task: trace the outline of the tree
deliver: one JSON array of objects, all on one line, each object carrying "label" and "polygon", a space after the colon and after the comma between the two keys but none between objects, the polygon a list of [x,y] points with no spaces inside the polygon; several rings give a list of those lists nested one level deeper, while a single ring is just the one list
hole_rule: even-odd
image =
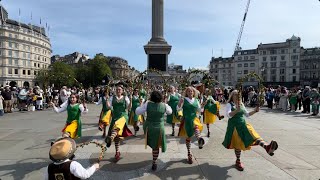
[{"label": "tree", "polygon": [[108,60],[105,56],[101,54],[97,54],[94,58],[94,59],[89,62],[89,70],[90,68],[89,78],[92,85],[95,86],[102,84],[102,80],[108,75],[111,76],[112,74],[112,72],[110,68],[107,63],[108,61]]},{"label": "tree", "polygon": [[48,86],[50,82],[49,81],[49,70],[47,69],[41,69],[37,74],[35,80],[42,85],[43,90],[44,89]]},{"label": "tree", "polygon": [[50,66],[50,70],[48,72],[49,80],[51,84],[52,82],[55,86],[60,88],[60,87],[65,85],[70,87],[76,84],[75,75],[75,73],[73,67],[62,62],[55,62]]}]

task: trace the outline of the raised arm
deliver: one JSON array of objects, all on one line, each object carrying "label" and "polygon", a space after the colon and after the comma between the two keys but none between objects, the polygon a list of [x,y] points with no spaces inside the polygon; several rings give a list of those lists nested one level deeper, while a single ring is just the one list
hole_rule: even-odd
[{"label": "raised arm", "polygon": [[53,105],[53,109],[56,113],[60,113],[66,111],[68,106],[68,101],[66,101],[59,107],[61,108],[56,107],[54,103],[51,103],[52,107]]},{"label": "raised arm", "polygon": [[136,108],[135,112],[137,115],[141,115],[145,113],[147,109],[148,102],[145,103],[141,106]]}]

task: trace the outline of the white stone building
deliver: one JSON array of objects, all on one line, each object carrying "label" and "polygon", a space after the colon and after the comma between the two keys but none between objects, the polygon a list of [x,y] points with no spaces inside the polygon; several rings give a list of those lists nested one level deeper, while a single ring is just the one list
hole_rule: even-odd
[{"label": "white stone building", "polygon": [[209,70],[210,74],[215,80],[219,81],[221,86],[233,86],[236,84],[235,73],[234,65],[235,65],[234,61],[234,57],[230,57],[224,58],[221,57],[217,58],[212,57],[211,61],[210,62],[210,66]]},{"label": "white stone building", "polygon": [[4,7],[0,6],[0,86],[8,85],[21,87],[25,85],[28,86],[34,86],[36,74],[43,68],[48,68],[51,62],[51,47],[50,40],[46,34],[45,28],[19,22],[12,20],[8,18],[8,14]]}]

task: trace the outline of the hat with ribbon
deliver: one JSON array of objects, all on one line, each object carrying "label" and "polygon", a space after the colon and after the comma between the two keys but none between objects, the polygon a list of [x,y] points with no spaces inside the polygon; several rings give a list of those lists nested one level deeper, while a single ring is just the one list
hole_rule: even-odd
[{"label": "hat with ribbon", "polygon": [[69,138],[64,138],[55,142],[51,147],[49,154],[50,159],[55,162],[61,162],[72,157],[76,150],[76,143],[73,139]]}]

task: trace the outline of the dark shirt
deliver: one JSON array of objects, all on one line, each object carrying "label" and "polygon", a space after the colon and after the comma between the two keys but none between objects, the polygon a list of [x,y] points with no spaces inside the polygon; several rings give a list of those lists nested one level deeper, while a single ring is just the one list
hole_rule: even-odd
[{"label": "dark shirt", "polygon": [[11,91],[4,91],[3,90],[2,95],[5,101],[6,100],[11,100],[12,99],[12,95]]}]

